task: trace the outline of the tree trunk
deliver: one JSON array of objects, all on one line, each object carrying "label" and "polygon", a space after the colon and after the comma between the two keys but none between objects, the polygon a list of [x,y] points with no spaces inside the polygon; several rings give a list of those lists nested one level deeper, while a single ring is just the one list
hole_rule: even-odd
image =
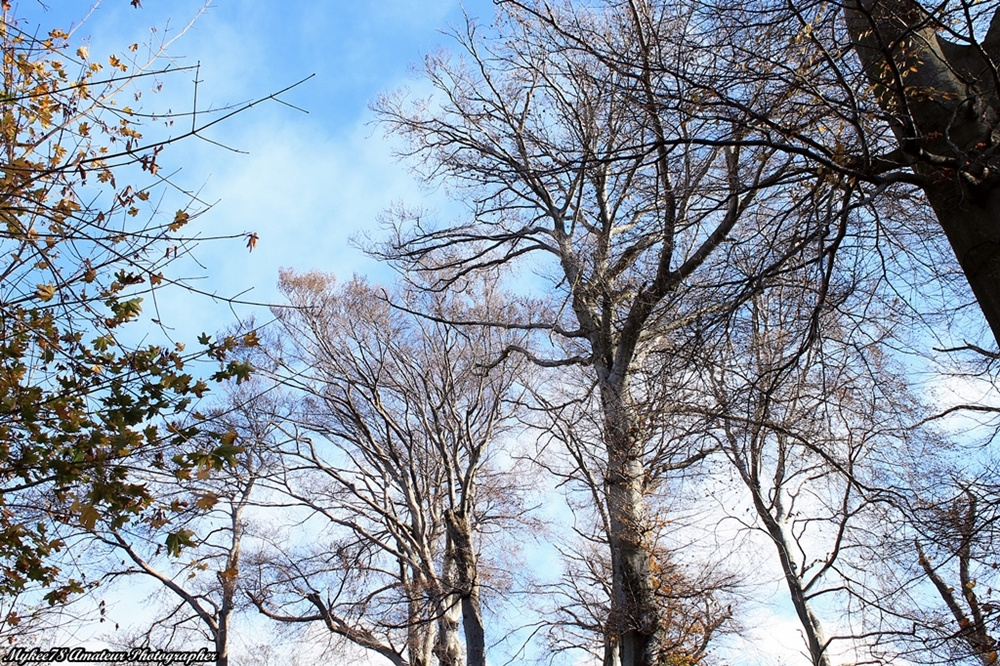
[{"label": "tree trunk", "polygon": [[224,597],[218,620],[218,626],[215,637],[216,666],[229,666],[228,655],[229,621],[232,609],[232,599]]},{"label": "tree trunk", "polygon": [[[972,290],[993,332],[996,341],[1000,344],[1000,188],[996,185],[988,187],[977,187],[953,177],[947,181],[924,186],[923,189],[953,249]],[[917,167],[918,172],[928,170]]]},{"label": "tree trunk", "polygon": [[656,666],[659,660],[659,616],[655,598],[648,545],[645,538],[644,496],[645,488],[641,441],[637,441],[637,430],[629,402],[623,386],[604,381],[601,386],[605,423],[605,442],[607,453],[606,499],[610,524],[608,537],[612,564],[612,596],[608,627],[613,636],[617,637],[617,647],[622,666]]},{"label": "tree trunk", "polygon": [[427,621],[425,617],[425,599],[418,597],[411,590],[411,597],[408,610],[407,645],[408,660],[411,666],[432,666],[432,659],[437,643],[438,637],[435,623]]},{"label": "tree trunk", "polygon": [[[223,586],[222,604],[218,615],[218,623],[215,638],[216,666],[228,666],[228,649],[229,621],[233,606],[234,588],[233,581],[227,581],[222,578],[228,571],[220,575]],[[229,560],[233,559],[231,554]]]},{"label": "tree trunk", "polygon": [[455,594],[449,592],[444,595],[438,623],[438,639],[434,652],[437,657],[439,666],[463,666],[462,646],[458,635],[461,606]]},{"label": "tree trunk", "polygon": [[[454,559],[451,555],[450,542],[445,551],[441,575],[436,579],[432,588],[432,592],[437,620],[437,639],[432,653],[437,657],[438,666],[464,666],[463,650],[459,636],[461,609],[459,595],[455,589],[454,581],[456,577]],[[445,528],[448,529],[446,513]]]},{"label": "tree trunk", "polygon": [[804,632],[813,666],[832,666],[826,652],[826,639],[819,619],[814,612],[808,599],[803,581],[793,557],[794,546],[788,533],[789,526],[782,520],[775,519],[771,514],[762,497],[759,488],[751,488],[756,510],[773,542],[776,547],[790,597]]},{"label": "tree trunk", "polygon": [[[230,523],[232,538],[231,544],[227,558],[225,570],[218,572],[217,576],[222,592],[221,604],[219,609],[217,630],[215,636],[216,666],[228,666],[228,644],[230,620],[234,607],[237,591],[237,584],[241,561],[241,549],[244,526],[242,520],[243,502],[233,506]],[[247,500],[251,485],[245,490],[243,501]]]},{"label": "tree trunk", "polygon": [[228,613],[224,616],[220,616],[219,627],[215,637],[216,666],[228,666]]},{"label": "tree trunk", "polygon": [[477,564],[478,560],[472,541],[472,528],[469,516],[465,511],[449,510],[445,513],[455,570],[455,583],[461,603],[462,619],[466,644],[466,656],[468,666],[486,666],[484,627],[481,609]]},{"label": "tree trunk", "polygon": [[914,0],[854,0],[845,4],[845,19],[856,52],[871,83],[880,107],[886,112],[900,148],[899,163],[912,165],[913,171],[924,178],[921,185],[956,256],[996,340],[1000,343],[1000,158],[996,155],[1000,142],[1000,106],[997,89],[1000,54],[1000,8],[996,11],[985,38],[978,44],[965,45],[949,43],[939,36],[937,21]]},{"label": "tree trunk", "polygon": [[604,656],[602,666],[620,666],[620,653],[618,647],[618,636],[613,634],[610,630],[606,628],[604,639]]}]

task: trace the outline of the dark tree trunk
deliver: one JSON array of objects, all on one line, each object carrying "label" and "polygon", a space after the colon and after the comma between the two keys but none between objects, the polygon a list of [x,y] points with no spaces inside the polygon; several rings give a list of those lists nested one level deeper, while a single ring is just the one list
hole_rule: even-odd
[{"label": "dark tree trunk", "polygon": [[455,566],[456,584],[461,604],[463,629],[466,643],[466,656],[468,666],[486,666],[484,627],[480,601],[480,589],[477,566],[478,558],[472,540],[472,526],[468,514],[462,511],[448,510],[446,518]]},{"label": "dark tree trunk", "polygon": [[853,0],[845,4],[845,19],[857,54],[900,146],[899,162],[909,164],[922,179],[922,186],[996,339],[1000,343],[1000,135],[997,66],[1000,61],[1000,9],[996,10],[985,38],[978,44],[953,44],[941,38],[938,23],[916,0]]},{"label": "dark tree trunk", "polygon": [[1000,344],[1000,183],[978,187],[953,177],[945,181],[923,186],[924,191],[955,253],[960,265],[996,339]]}]

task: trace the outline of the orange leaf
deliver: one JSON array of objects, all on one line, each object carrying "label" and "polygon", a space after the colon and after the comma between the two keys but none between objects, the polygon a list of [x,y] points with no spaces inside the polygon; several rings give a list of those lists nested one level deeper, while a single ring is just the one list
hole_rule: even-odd
[{"label": "orange leaf", "polygon": [[182,210],[178,210],[172,223],[168,226],[169,230],[175,232],[188,223],[190,219],[190,215],[186,212]]},{"label": "orange leaf", "polygon": [[200,496],[195,503],[198,508],[205,510],[210,510],[218,503],[219,499],[216,494],[209,492]]}]

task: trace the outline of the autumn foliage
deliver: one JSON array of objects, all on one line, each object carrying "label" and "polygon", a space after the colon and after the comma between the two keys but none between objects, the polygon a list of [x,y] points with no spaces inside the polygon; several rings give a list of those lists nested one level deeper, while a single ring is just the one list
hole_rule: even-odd
[{"label": "autumn foliage", "polygon": [[[171,455],[171,446],[188,440],[195,430],[177,416],[210,388],[189,369],[192,360],[206,355],[223,365],[213,378],[245,377],[250,367],[225,359],[237,340],[214,343],[205,336],[198,352],[187,352],[183,344],[130,344],[127,325],[142,317],[144,300],[177,280],[169,277],[166,266],[191,245],[183,230],[197,212],[186,203],[168,213],[159,209],[171,184],[160,172],[160,153],[173,139],[147,140],[146,127],[172,123],[169,117],[142,110],[143,95],[159,91],[165,77],[178,69],[157,65],[158,49],[134,44],[99,61],[84,48],[71,49],[68,33],[57,29],[42,37],[22,30],[8,3],[4,3],[0,34],[3,86],[0,108],[0,484],[0,596],[14,596],[41,585],[45,602],[56,604],[84,588],[81,582],[62,575],[54,557],[67,546],[67,535],[103,521],[119,525],[136,518],[154,501],[145,486],[130,479],[129,462],[138,450],[153,451],[153,463],[183,474],[195,467],[218,466],[236,450],[223,436],[217,449],[198,454]],[[8,627],[21,622],[16,612],[5,617]]]}]

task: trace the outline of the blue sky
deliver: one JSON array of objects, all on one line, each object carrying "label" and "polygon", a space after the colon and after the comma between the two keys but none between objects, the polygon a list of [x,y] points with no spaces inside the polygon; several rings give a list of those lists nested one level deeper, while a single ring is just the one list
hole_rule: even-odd
[{"label": "blue sky", "polygon": [[[209,130],[206,137],[242,152],[238,153],[198,140],[185,140],[163,152],[163,169],[182,169],[173,180],[215,206],[191,227],[206,236],[256,232],[261,240],[251,254],[240,240],[202,244],[194,253],[197,263],[175,264],[174,275],[195,278],[200,290],[262,302],[280,301],[275,288],[279,267],[328,270],[346,279],[356,272],[387,280],[388,272],[350,245],[351,236],[376,228],[379,215],[394,203],[435,207],[444,197],[424,189],[392,155],[392,145],[373,124],[369,104],[381,93],[422,85],[413,73],[428,52],[450,45],[451,39],[441,31],[463,24],[463,12],[489,24],[494,10],[490,0],[446,0],[346,2],[215,0],[206,6],[202,0],[144,0],[138,10],[127,0],[104,0],[88,13],[90,2],[59,0],[43,5],[35,0],[21,0],[15,12],[43,30],[74,25],[73,42],[87,44],[93,61],[114,53],[122,55],[130,43],[145,45],[152,40],[177,37],[166,53],[178,66],[199,63],[198,109],[219,107],[264,97],[313,74],[312,78],[281,97],[304,112],[269,101]],[[212,333],[231,324],[234,317],[226,305],[163,289],[157,296],[158,318],[171,327],[174,338],[189,341],[201,331]],[[185,72],[165,79],[163,92],[143,98],[144,110],[191,110],[194,78]],[[238,308],[238,315],[268,319],[266,309]]]}]

